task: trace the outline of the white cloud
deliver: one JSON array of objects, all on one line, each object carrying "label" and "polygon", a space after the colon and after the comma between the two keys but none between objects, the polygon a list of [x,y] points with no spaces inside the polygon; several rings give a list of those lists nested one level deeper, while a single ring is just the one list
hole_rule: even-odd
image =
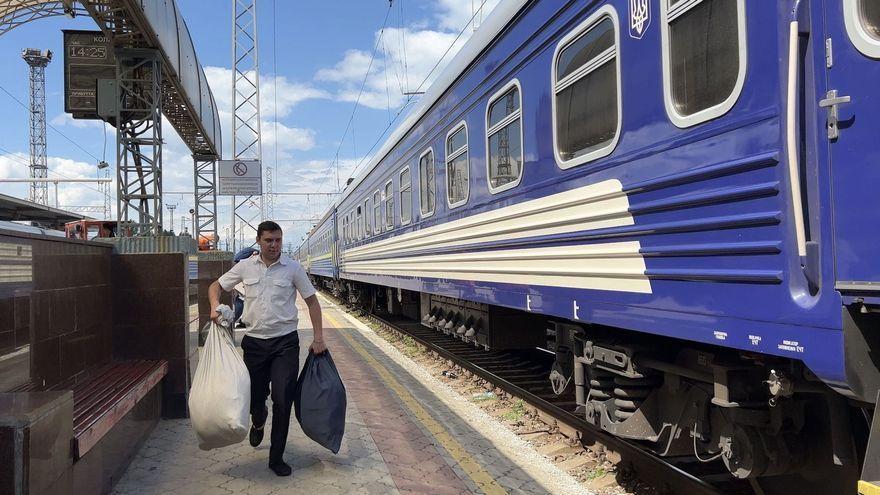
[{"label": "white cloud", "polygon": [[[50,124],[57,126],[68,126],[82,129],[91,128],[99,129],[105,126],[104,122],[100,120],[86,119],[74,119],[70,114],[64,113],[60,113],[50,120]],[[107,132],[113,132],[113,128],[110,126],[106,126],[107,130]]]},{"label": "white cloud", "polygon": [[[473,29],[461,29],[467,25],[477,27],[498,4],[499,0],[440,0],[436,17],[437,27],[433,29],[427,27],[423,21],[418,21],[407,27],[392,27],[375,33],[372,46],[368,50],[348,49],[338,62],[331,67],[319,70],[315,76],[316,80],[338,84],[335,94],[336,101],[355,102],[372,109],[398,109],[410,98],[405,93],[426,91],[437,77],[471,36]],[[371,65],[370,61],[376,43],[380,43]]]},{"label": "white cloud", "polygon": [[[295,105],[304,101],[312,99],[325,99],[331,97],[327,92],[313,87],[308,84],[291,82],[284,76],[260,74],[260,107],[262,118],[269,119],[273,118],[275,114],[275,103],[277,99],[277,117],[282,118],[288,116]],[[223,111],[230,112],[232,107],[232,69],[223,67],[207,66],[205,70],[206,77],[211,88],[218,107]],[[249,77],[254,77],[252,72]]]},{"label": "white cloud", "polygon": [[[279,170],[278,190],[287,191],[317,191],[330,192],[336,190],[337,164],[332,160],[323,160],[319,159],[300,162],[293,162],[287,165],[282,165]],[[352,176],[352,173],[357,165],[368,160],[362,158],[340,159],[338,163],[340,187],[344,187],[347,179]]]},{"label": "white cloud", "polygon": [[285,153],[296,150],[304,151],[312,149],[315,145],[315,133],[312,129],[295,128],[289,127],[279,122],[274,124],[270,121],[263,120],[261,132],[262,136],[263,154],[266,158],[272,152],[277,140],[277,145],[279,153]]},{"label": "white cloud", "polygon": [[[262,138],[262,150],[264,162],[274,160],[276,124],[277,126],[279,159],[287,156],[292,151],[308,151],[316,146],[316,132],[311,129],[295,127],[290,127],[281,122],[261,119],[260,131]],[[222,110],[219,114],[223,128],[223,143],[224,157],[231,157],[233,152],[232,145],[232,134],[229,128],[232,121],[232,114]]]},{"label": "white cloud", "polygon": [[496,7],[500,0],[439,0],[438,2],[440,11],[436,16],[441,28],[458,32],[468,24],[475,28],[479,26],[490,14],[492,10]]},{"label": "white cloud", "polygon": [[[58,201],[61,206],[103,206],[104,202],[101,187],[96,183],[66,183],[60,182],[57,187],[58,193]],[[78,161],[60,157],[49,156],[46,161],[49,168],[49,178],[96,178],[97,171],[95,164]],[[0,155],[0,178],[29,178],[28,156],[22,153]],[[29,194],[29,183],[5,183],[2,188],[3,193],[23,198],[27,198]],[[55,184],[49,183],[48,188],[49,201],[50,205],[55,206]],[[101,216],[91,212],[89,216]],[[115,190],[114,184],[110,190]]]},{"label": "white cloud", "polygon": [[351,82],[357,80],[358,78],[363,79],[365,73],[370,64],[371,53],[359,50],[352,49],[346,51],[342,60],[338,62],[333,68],[321,69],[316,73],[315,78],[319,80],[337,82]]},{"label": "white cloud", "polygon": [[[358,101],[361,105],[374,109],[400,108],[408,98],[405,92],[425,91],[465,42],[463,38],[455,41],[456,34],[432,30],[412,30],[408,28],[389,28],[384,31],[375,59],[370,65],[371,52],[359,50],[348,50],[340,61],[331,68],[323,69],[316,73],[316,79],[337,84],[336,100],[346,102]],[[363,82],[368,66],[371,70]],[[376,33],[376,41],[380,34]]]},{"label": "white cloud", "polygon": [[29,177],[29,155],[20,152],[0,155],[0,178],[25,178]]},{"label": "white cloud", "polygon": [[[294,106],[309,99],[329,98],[329,94],[307,84],[293,83],[283,76],[272,76],[261,74],[260,83],[261,131],[264,162],[273,163],[277,131],[278,160],[289,158],[291,151],[305,151],[314,148],[316,141],[316,134],[312,129],[290,127],[279,120],[290,115]],[[204,69],[214,95],[223,132],[223,148],[225,157],[232,157],[232,102],[231,97],[232,69],[209,66]],[[276,83],[277,85],[277,113],[278,121],[274,121]]]}]

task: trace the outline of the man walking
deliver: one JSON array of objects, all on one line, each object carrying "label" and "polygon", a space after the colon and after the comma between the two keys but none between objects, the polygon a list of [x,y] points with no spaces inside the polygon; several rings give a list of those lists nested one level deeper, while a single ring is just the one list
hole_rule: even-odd
[{"label": "man walking", "polygon": [[269,466],[278,476],[289,476],[293,470],[283,459],[293,400],[293,391],[299,369],[299,339],[297,331],[298,318],[295,300],[297,290],[307,304],[314,331],[314,339],[310,347],[311,353],[320,354],[327,350],[323,340],[321,308],[314,289],[303,267],[297,262],[282,254],[282,230],[276,222],[266,221],[258,225],[257,236],[260,252],[238,263],[228,272],[210,285],[209,292],[212,319],[217,320],[221,289],[229,293],[239,282],[244,284],[246,297],[243,318],[248,330],[241,343],[251,380],[251,409],[252,425],[249,436],[250,444],[255,447],[261,443],[268,413],[266,402],[271,385],[273,412]]}]

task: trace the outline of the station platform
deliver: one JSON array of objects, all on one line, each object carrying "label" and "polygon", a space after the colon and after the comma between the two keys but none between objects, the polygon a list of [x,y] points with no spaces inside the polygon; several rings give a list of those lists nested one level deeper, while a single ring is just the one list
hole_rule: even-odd
[{"label": "station platform", "polygon": [[[481,410],[418,367],[368,328],[322,297],[326,341],[346,387],[348,402],[345,438],[337,456],[307,438],[292,417],[285,458],[294,470],[291,477],[278,477],[268,469],[268,435],[256,450],[246,442],[213,451],[200,451],[188,419],[161,420],[113,490],[117,494],[209,494],[244,493],[248,494],[341,493],[383,494],[549,493],[572,494],[588,493],[578,482]],[[299,300],[301,364],[305,358],[313,335],[307,309]]]}]

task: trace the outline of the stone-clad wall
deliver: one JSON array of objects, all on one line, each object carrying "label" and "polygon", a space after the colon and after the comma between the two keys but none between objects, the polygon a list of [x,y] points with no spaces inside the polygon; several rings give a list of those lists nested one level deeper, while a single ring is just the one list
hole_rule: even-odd
[{"label": "stone-clad wall", "polygon": [[[210,320],[210,303],[208,297],[208,290],[209,286],[232,267],[231,254],[227,260],[212,260],[200,259],[198,263],[198,277],[197,281],[198,291],[198,310],[199,316],[198,325],[200,332],[199,345],[203,345],[204,341],[204,335],[201,330]],[[231,296],[227,294],[223,294],[221,298],[222,302],[232,307],[232,300]]]},{"label": "stone-clad wall", "polygon": [[176,418],[187,417],[187,399],[190,382],[189,315],[188,305],[189,289],[187,254],[181,253],[152,253],[148,254],[122,254],[113,256],[112,261],[114,319],[113,324],[113,357],[118,360],[141,359],[166,359],[169,364],[169,370],[163,383],[163,416]]},{"label": "stone-clad wall", "polygon": [[97,244],[0,230],[0,356],[9,356],[0,362],[0,392],[31,381],[42,387],[49,387],[65,380],[74,379],[89,368],[109,361],[112,356],[111,342],[112,316],[110,268],[111,248]]},{"label": "stone-clad wall", "polygon": [[[192,357],[197,351],[189,327],[189,274],[185,253],[145,254],[114,254],[111,245],[0,230],[0,429],[0,493],[13,493],[14,487],[23,487],[25,493],[70,494],[107,492],[157,422],[161,411],[165,417],[186,417]],[[165,359],[170,368],[160,387],[155,388],[130,411],[84,456],[74,463],[72,444],[73,397],[69,385],[104,363],[135,359]],[[54,387],[60,391],[12,391],[26,386],[39,390]]]}]

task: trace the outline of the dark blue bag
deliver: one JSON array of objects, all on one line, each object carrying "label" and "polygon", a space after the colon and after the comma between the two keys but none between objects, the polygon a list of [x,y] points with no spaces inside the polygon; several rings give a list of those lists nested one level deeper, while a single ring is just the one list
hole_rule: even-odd
[{"label": "dark blue bag", "polygon": [[310,438],[334,453],[338,453],[344,433],[347,402],[345,388],[328,350],[318,356],[310,352],[296,383],[293,397],[296,417],[304,433]]}]

